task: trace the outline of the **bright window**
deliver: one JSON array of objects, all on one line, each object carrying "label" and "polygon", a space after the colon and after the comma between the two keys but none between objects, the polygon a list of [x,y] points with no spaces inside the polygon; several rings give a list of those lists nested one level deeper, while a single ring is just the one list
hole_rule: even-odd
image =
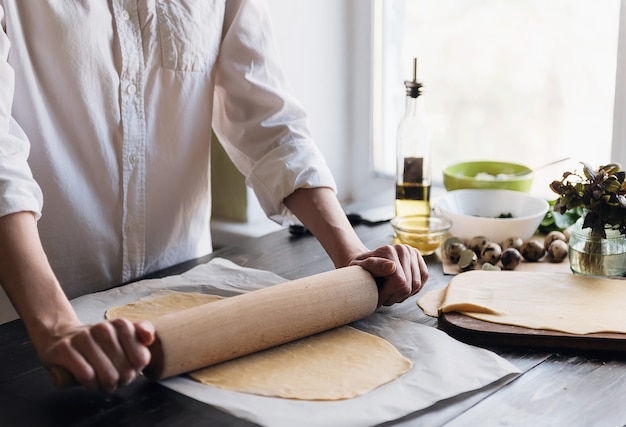
[{"label": "bright window", "polygon": [[374,168],[380,175],[395,174],[394,148],[396,127],[404,109],[404,81],[412,77],[412,57],[419,58],[418,80],[424,84],[424,99],[433,146],[433,179],[440,182],[442,167],[453,162],[480,159],[508,160],[536,167],[555,159],[571,157],[574,162],[585,161],[595,165],[609,162],[611,157],[620,7],[620,0],[383,0],[377,0],[375,4],[374,115]]}]

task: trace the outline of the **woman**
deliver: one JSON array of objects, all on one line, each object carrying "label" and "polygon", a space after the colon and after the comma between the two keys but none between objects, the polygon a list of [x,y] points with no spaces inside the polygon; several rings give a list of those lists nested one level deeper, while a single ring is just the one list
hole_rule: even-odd
[{"label": "woman", "polygon": [[336,198],[334,180],[310,135],[305,112],[292,97],[278,64],[266,8],[262,1],[139,1],[75,2],[0,0],[0,183],[0,282],[23,320],[44,367],[63,366],[84,386],[109,392],[131,381],[149,361],[148,347],[155,337],[150,322],[133,324],[125,319],[82,326],[67,299],[107,288],[211,251],[209,162],[212,129],[238,168],[242,171],[270,219],[287,225],[295,215],[320,241],[337,268],[356,263],[383,280],[379,304],[390,305],[418,292],[427,278],[425,262],[416,250],[405,245],[387,246],[371,251],[357,238]]}]

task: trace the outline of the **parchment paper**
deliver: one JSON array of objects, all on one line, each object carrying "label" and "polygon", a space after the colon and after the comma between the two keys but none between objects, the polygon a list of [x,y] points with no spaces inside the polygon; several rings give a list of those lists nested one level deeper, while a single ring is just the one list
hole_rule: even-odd
[{"label": "parchment paper", "polygon": [[[354,399],[327,402],[291,400],[257,396],[228,391],[198,383],[182,375],[162,381],[161,384],[189,397],[212,405],[241,418],[263,425],[274,426],[343,426],[370,426],[397,419],[463,393],[471,393],[502,386],[519,375],[520,371],[508,362],[489,351],[458,342],[437,329],[394,317],[382,311],[351,325],[386,339],[413,362],[413,368],[399,379]],[[225,259],[214,259],[210,263],[199,266],[179,276],[173,276],[162,279],[146,280],[110,290],[77,298],[72,303],[82,321],[89,323],[100,321],[108,307],[129,303],[160,289],[170,289],[189,292],[194,291],[230,296],[285,281],[282,277],[269,272],[241,267]]]}]

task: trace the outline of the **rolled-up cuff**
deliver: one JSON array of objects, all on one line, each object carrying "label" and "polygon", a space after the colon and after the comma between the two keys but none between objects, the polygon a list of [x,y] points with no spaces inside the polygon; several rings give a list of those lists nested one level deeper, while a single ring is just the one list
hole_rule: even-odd
[{"label": "rolled-up cuff", "polygon": [[282,202],[298,188],[308,188],[327,187],[336,192],[337,190],[335,181],[318,147],[309,141],[293,141],[281,145],[267,154],[255,164],[253,169],[247,178],[247,183],[254,191],[264,211],[269,218],[280,224],[287,225],[293,223],[295,218]]},{"label": "rolled-up cuff", "polygon": [[3,147],[0,150],[0,216],[2,216],[23,211],[29,211],[34,213],[36,219],[40,219],[43,205],[43,196],[40,188],[33,177],[27,161],[28,153],[28,145],[22,141],[11,135],[6,135],[0,138],[0,143]]}]

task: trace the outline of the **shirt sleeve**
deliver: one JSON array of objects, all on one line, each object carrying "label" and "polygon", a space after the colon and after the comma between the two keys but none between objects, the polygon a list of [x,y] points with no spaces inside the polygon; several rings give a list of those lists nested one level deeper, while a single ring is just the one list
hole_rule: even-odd
[{"label": "shirt sleeve", "polygon": [[239,0],[227,2],[220,51],[215,71],[216,86],[213,125],[215,133],[236,166],[246,176],[246,182],[254,191],[267,216],[280,223],[288,222],[290,215],[283,203],[283,199],[299,188],[328,187],[336,191],[335,181],[319,149],[311,137],[306,112],[291,93],[288,83],[280,67],[278,54],[273,37],[268,10],[263,0]]},{"label": "shirt sleeve", "polygon": [[14,72],[8,61],[8,54],[10,46],[9,40],[5,32],[4,9],[0,5],[0,24],[2,28],[0,32],[0,216],[23,211],[32,211],[38,220],[41,215],[43,200],[42,193],[38,185],[33,178],[30,168],[27,162],[30,150],[30,145],[25,134],[11,115],[11,111],[14,94]]}]

